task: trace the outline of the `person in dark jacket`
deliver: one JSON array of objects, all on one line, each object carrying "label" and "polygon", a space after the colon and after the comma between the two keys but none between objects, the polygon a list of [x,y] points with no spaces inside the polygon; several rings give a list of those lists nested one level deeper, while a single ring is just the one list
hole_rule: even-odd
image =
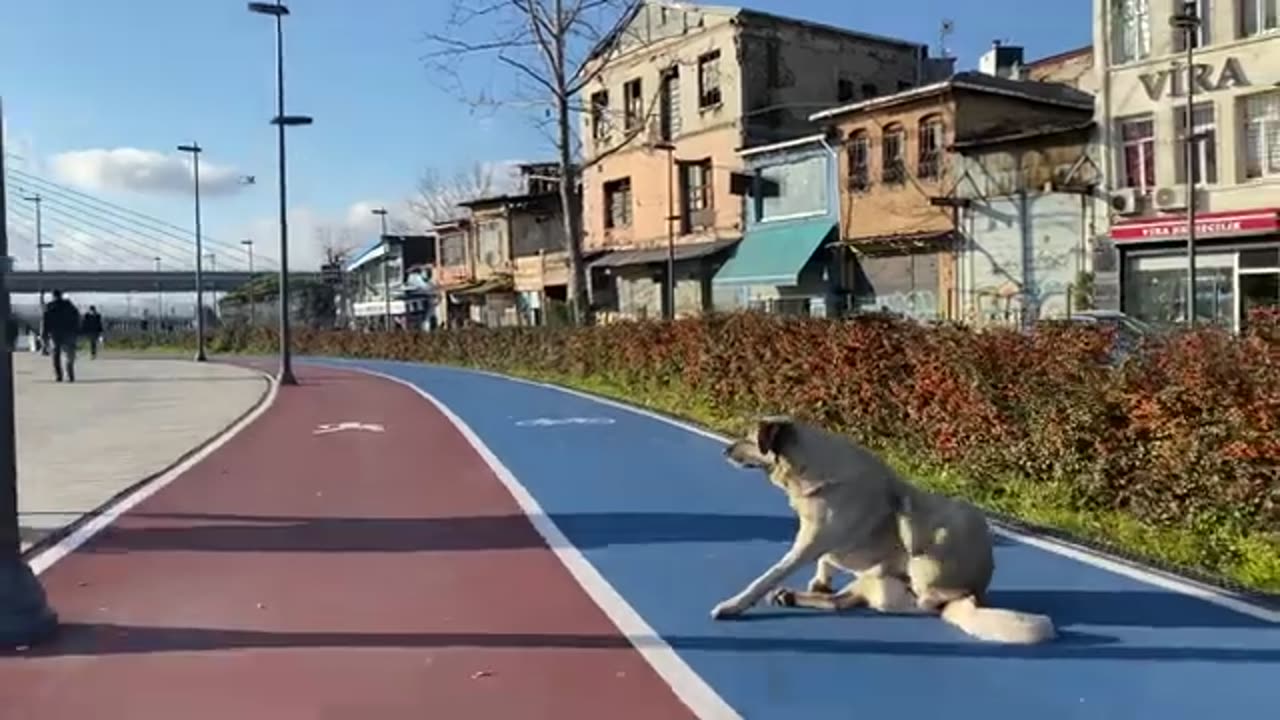
[{"label": "person in dark jacket", "polygon": [[104,329],[102,318],[95,306],[90,305],[88,311],[84,314],[82,324],[82,332],[88,339],[91,358],[96,358],[99,346]]},{"label": "person in dark jacket", "polygon": [[80,312],[72,302],[64,298],[61,290],[53,290],[53,300],[46,305],[43,315],[43,334],[51,352],[56,382],[62,382],[64,373],[62,359],[66,357],[66,377],[71,382],[75,382],[75,371],[74,366],[81,325]]}]

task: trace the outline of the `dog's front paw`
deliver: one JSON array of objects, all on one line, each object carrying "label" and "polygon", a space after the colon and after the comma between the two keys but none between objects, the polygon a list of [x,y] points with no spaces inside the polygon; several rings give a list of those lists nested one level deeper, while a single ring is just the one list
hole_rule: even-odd
[{"label": "dog's front paw", "polygon": [[794,591],[786,588],[782,588],[775,591],[770,598],[770,602],[774,605],[784,607],[795,607],[796,603],[796,599]]},{"label": "dog's front paw", "polygon": [[747,609],[733,600],[726,600],[716,605],[711,612],[711,618],[718,620],[731,618],[742,614]]},{"label": "dog's front paw", "polygon": [[830,583],[825,580],[817,578],[813,578],[808,584],[807,588],[809,592],[829,595],[834,593],[834,589]]}]

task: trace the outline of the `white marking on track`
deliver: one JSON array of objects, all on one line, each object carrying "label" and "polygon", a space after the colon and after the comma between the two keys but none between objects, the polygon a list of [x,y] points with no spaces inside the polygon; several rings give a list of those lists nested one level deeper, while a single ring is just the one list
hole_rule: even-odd
[{"label": "white marking on track", "polygon": [[219,449],[254,422],[273,405],[278,393],[278,384],[270,374],[262,373],[269,385],[266,397],[246,415],[186,458],[152,480],[142,485],[120,499],[51,546],[39,552],[29,560],[29,566],[37,576],[80,547],[127,512],[171,483]]},{"label": "white marking on track", "polygon": [[341,366],[397,383],[411,389],[429,402],[449,420],[473,449],[484,461],[512,495],[537,532],[586,593],[605,613],[620,631],[680,699],[700,718],[707,720],[742,720],[742,716],[717,694],[641,616],[567,538],[544,511],[533,496],[465,421],[431,394],[409,381],[355,364]]},{"label": "white marking on track", "polygon": [[314,435],[322,435],[351,430],[379,433],[383,433],[385,429],[383,425],[374,423],[364,423],[353,421],[344,421],[346,422],[320,424],[313,432]]},{"label": "white marking on track", "polygon": [[575,417],[557,418],[543,417],[516,421],[516,425],[522,427],[547,427],[569,425],[611,425],[615,423],[614,418],[602,417]]}]

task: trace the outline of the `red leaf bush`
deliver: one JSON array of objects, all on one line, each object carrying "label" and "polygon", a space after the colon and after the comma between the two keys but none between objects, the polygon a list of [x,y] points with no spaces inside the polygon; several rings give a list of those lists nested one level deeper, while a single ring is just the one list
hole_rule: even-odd
[{"label": "red leaf bush", "polygon": [[[1280,311],[1255,312],[1247,334],[1237,337],[1209,327],[1155,339],[1118,368],[1106,363],[1112,339],[1105,332],[1081,327],[1045,327],[1033,333],[926,326],[874,315],[839,321],[738,314],[667,323],[641,322],[582,328],[469,329],[449,332],[372,334],[302,330],[295,335],[297,354],[392,359],[601,379],[636,390],[663,388],[706,400],[728,414],[788,413],[845,431],[860,440],[956,467],[978,484],[1010,477],[1066,484],[1078,509],[1120,510],[1162,525],[1209,527],[1222,523],[1244,531],[1280,532]],[[272,332],[229,329],[212,338],[213,352],[273,352],[276,340]]]}]

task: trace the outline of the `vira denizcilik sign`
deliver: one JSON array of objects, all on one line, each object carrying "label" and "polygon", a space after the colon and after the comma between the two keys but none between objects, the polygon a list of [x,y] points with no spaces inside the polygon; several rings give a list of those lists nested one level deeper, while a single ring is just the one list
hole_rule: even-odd
[{"label": "vira denizcilik sign", "polygon": [[1149,98],[1154,101],[1158,101],[1167,94],[1172,97],[1186,97],[1189,83],[1193,83],[1197,95],[1219,91],[1237,87],[1246,87],[1249,83],[1239,60],[1234,57],[1229,57],[1219,66],[1209,63],[1194,63],[1189,73],[1186,65],[1182,63],[1174,63],[1167,69],[1141,74],[1139,78]]}]

